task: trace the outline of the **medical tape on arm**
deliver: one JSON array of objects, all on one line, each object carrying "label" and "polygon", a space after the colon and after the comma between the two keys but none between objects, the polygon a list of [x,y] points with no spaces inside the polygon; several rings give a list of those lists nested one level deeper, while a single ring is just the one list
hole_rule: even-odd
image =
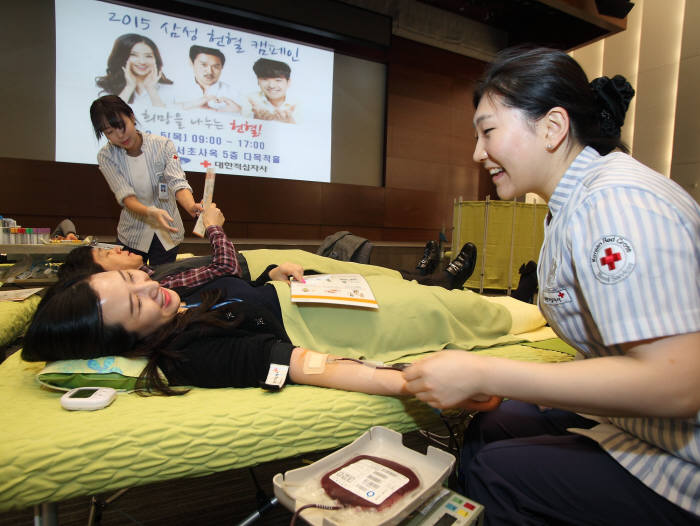
[{"label": "medical tape on arm", "polygon": [[304,374],[314,375],[317,374],[321,374],[325,371],[328,358],[327,354],[315,352],[316,351],[304,350],[303,366],[302,370]]},{"label": "medical tape on arm", "polygon": [[384,368],[383,362],[368,360],[362,360],[350,358],[332,358],[328,360],[328,363],[340,365],[345,364],[353,367],[352,374],[357,376],[358,378],[369,379],[373,378],[377,369],[380,368]]}]

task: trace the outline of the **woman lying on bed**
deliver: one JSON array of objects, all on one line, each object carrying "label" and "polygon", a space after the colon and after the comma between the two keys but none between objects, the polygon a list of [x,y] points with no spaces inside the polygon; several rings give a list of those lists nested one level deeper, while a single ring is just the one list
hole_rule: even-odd
[{"label": "woman lying on bed", "polygon": [[[377,394],[396,395],[406,394],[403,377],[397,370],[377,368],[295,346],[290,340],[283,324],[279,295],[288,303],[288,285],[252,287],[243,280],[232,278],[219,278],[182,301],[176,292],[162,287],[140,270],[104,272],[59,283],[49,290],[39,306],[24,340],[23,359],[30,361],[49,361],[117,355],[148,358],[148,363],[141,375],[141,383],[147,390],[168,394],[181,394],[169,386],[228,387],[283,387],[287,381]],[[389,283],[372,282],[382,312],[359,313],[335,306],[310,308],[323,309],[346,325],[344,336],[336,338],[343,328],[326,336],[315,335],[317,344],[322,337],[332,342],[325,347],[349,349],[340,339],[353,340],[361,347],[376,331],[382,339],[379,346],[412,346],[402,335],[421,323],[402,304],[409,296],[418,306],[416,312],[440,310],[432,304],[448,305],[453,316],[427,312],[421,315],[425,326],[419,329],[435,337],[435,342],[461,342],[473,336],[480,341],[497,339],[508,334],[512,322],[506,310],[468,291],[449,291],[436,287],[426,287],[395,278],[385,278]],[[470,313],[485,321],[483,329],[463,326]],[[371,324],[382,319],[383,330]],[[159,368],[167,379],[166,385],[159,375]],[[465,325],[478,325],[473,317]]]}]

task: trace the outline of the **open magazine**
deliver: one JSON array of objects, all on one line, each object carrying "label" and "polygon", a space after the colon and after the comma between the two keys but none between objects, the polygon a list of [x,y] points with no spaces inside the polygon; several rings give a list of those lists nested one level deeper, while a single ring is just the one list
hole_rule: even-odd
[{"label": "open magazine", "polygon": [[369,285],[363,276],[359,274],[320,274],[318,275],[304,276],[305,283],[294,280],[291,281],[291,302],[296,303],[325,303],[377,309],[378,305]]},{"label": "open magazine", "polygon": [[12,290],[0,291],[0,301],[21,301],[42,290],[41,286],[40,288],[35,288]]}]

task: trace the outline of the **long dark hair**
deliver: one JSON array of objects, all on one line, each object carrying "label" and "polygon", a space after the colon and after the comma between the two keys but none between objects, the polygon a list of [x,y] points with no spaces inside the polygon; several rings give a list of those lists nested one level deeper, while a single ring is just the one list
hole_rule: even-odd
[{"label": "long dark hair", "polygon": [[[96,85],[102,89],[101,93],[108,94],[119,94],[126,85],[126,81],[123,70],[130,55],[133,46],[139,43],[143,43],[150,47],[154,55],[158,72],[162,72],[163,62],[159,50],[155,43],[150,38],[138,34],[130,33],[119,36],[115,41],[107,62],[106,75],[95,78]],[[162,84],[174,84],[162,74],[158,82]],[[128,102],[133,102],[133,93],[132,96]]]},{"label": "long dark hair", "polygon": [[135,344],[138,338],[134,333],[130,333],[120,326],[110,326],[103,323],[99,299],[88,283],[89,276],[84,274],[74,276],[56,284],[48,290],[40,303],[24,338],[22,358],[28,361],[51,361],[71,359],[89,359],[104,356],[121,355]]},{"label": "long dark hair", "polygon": [[59,281],[65,281],[73,276],[91,274],[106,270],[94,260],[93,253],[94,248],[90,246],[82,246],[74,249],[68,253],[63,264],[59,267],[57,275]]},{"label": "long dark hair", "polygon": [[551,108],[559,106],[568,111],[572,136],[583,145],[595,148],[602,156],[617,148],[627,153],[628,149],[620,137],[620,129],[634,91],[624,78],[618,75],[612,79],[604,77],[589,83],[585,73],[579,64],[563,51],[546,48],[516,47],[501,51],[488,69],[474,91],[473,100],[475,109],[482,97],[494,94],[502,97],[505,105],[522,110],[530,120],[535,121],[544,116]]},{"label": "long dark hair", "polygon": [[137,389],[140,394],[153,393],[168,395],[183,395],[188,389],[173,389],[161,376],[159,368],[175,364],[183,359],[175,341],[186,332],[196,339],[209,327],[219,327],[231,330],[245,321],[245,315],[237,316],[233,321],[227,320],[215,311],[209,310],[220,298],[221,293],[215,290],[203,292],[201,304],[175,316],[171,321],[144,338],[126,330],[120,325],[108,325],[104,323],[98,295],[91,287],[89,281],[90,276],[83,274],[58,283],[49,289],[40,303],[25,336],[22,357],[25,361],[50,361],[76,359],[90,359],[105,356],[146,357],[147,364],[137,380]]}]

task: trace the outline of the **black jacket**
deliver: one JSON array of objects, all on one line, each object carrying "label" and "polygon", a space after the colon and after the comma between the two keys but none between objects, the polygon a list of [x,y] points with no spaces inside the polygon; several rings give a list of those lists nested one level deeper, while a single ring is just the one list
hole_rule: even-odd
[{"label": "black jacket", "polygon": [[234,302],[215,309],[218,319],[224,321],[223,327],[200,324],[192,324],[167,347],[180,352],[181,359],[175,360],[163,357],[158,364],[171,385],[185,385],[210,388],[225,387],[258,387],[265,383],[271,364],[289,365],[294,347],[282,325],[268,309],[245,302]]}]

